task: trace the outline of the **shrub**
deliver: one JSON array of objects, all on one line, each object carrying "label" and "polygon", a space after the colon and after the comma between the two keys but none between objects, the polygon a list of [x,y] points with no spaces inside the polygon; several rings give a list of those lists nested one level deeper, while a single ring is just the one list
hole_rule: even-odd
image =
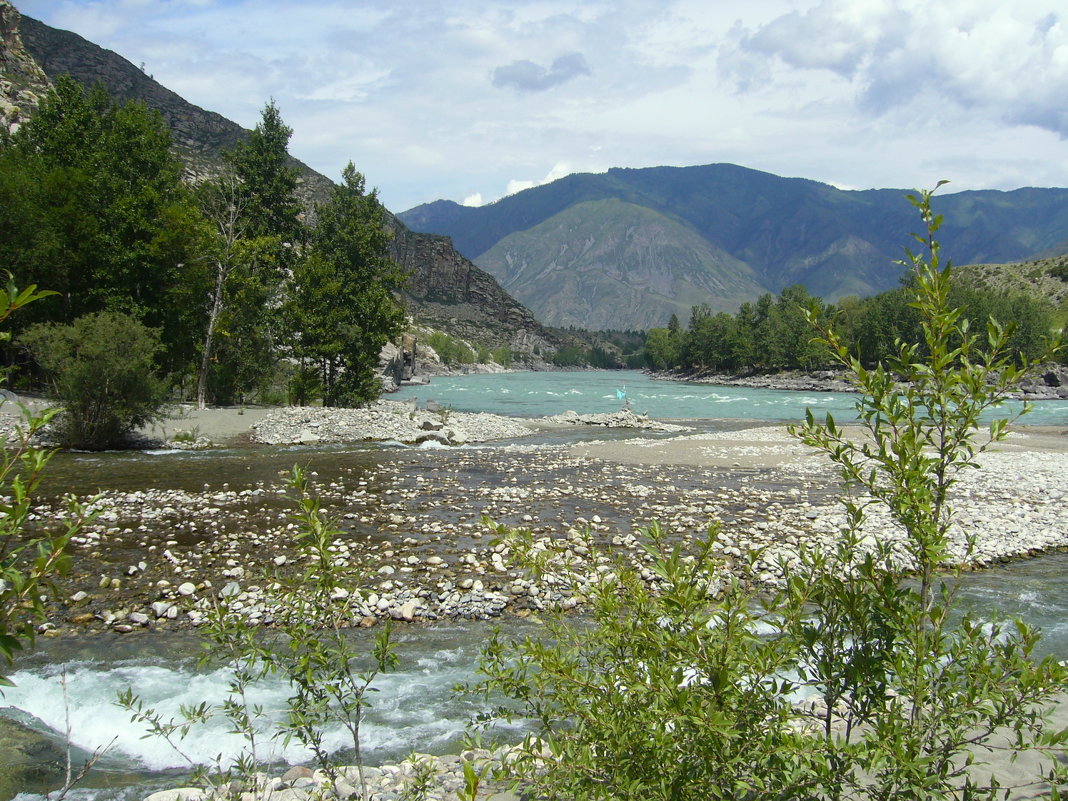
[{"label": "shrub", "polygon": [[[379,675],[397,665],[389,622],[381,628],[369,653],[362,653],[347,632],[367,611],[361,591],[351,589],[353,577],[336,558],[337,521],[327,517],[310,488],[305,469],[294,467],[289,482],[297,508],[293,516],[300,553],[300,569],[266,572],[259,576],[273,623],[271,637],[259,636],[246,616],[248,611],[235,595],[225,595],[193,605],[205,614],[201,631],[207,642],[202,663],[224,658],[234,671],[227,698],[215,706],[207,703],[181,709],[178,718],[169,719],[143,703],[131,688],[119,693],[116,703],[131,714],[131,721],[145,726],[148,734],[164,740],[197,771],[196,781],[228,798],[227,788],[238,787],[252,793],[241,798],[269,799],[272,791],[265,787],[263,770],[269,765],[263,746],[271,740],[297,741],[331,781],[338,797],[370,801],[361,751],[363,718]],[[216,717],[224,717],[242,740],[242,751],[233,765],[200,766],[183,750],[182,741],[192,727]],[[269,675],[285,679],[291,690],[284,723],[275,725],[249,696],[256,685]],[[324,741],[324,730],[333,724],[345,731],[356,769],[355,778],[342,776],[339,763]]]},{"label": "shrub", "polygon": [[[980,434],[980,415],[1001,405],[1027,370],[1036,368],[1056,347],[1018,368],[1010,331],[991,318],[978,334],[950,303],[950,265],[942,266],[936,234],[943,219],[931,211],[931,192],[910,197],[925,225],[921,253],[907,252],[913,305],[921,316],[923,339],[920,343],[896,342],[896,353],[873,370],[866,370],[833,330],[823,327],[821,341],[852,376],[862,398],[856,404],[865,438],[849,437],[829,415],[819,423],[809,411],[805,424],[790,428],[803,442],[826,454],[841,472],[847,523],[837,547],[829,553],[803,552],[800,568],[790,571],[786,620],[795,620],[784,633],[796,643],[800,677],[821,691],[825,702],[821,746],[839,791],[852,798],[975,797],[993,797],[998,781],[981,781],[971,763],[977,752],[1006,736],[1018,749],[1033,744],[1042,729],[1041,712],[1068,678],[1068,670],[1050,657],[1038,663],[1032,661],[1039,634],[1021,621],[976,621],[966,614],[955,624],[957,577],[974,552],[974,541],[965,541],[963,553],[952,553],[950,536],[953,514],[949,493],[962,471],[980,467],[976,457],[1007,435],[1008,417],[993,420],[986,434]],[[884,506],[902,537],[899,544],[882,540],[866,547],[862,527],[870,505]]]},{"label": "shrub", "polygon": [[428,338],[428,343],[437,353],[444,364],[452,366],[474,363],[475,355],[467,345],[441,332],[433,332]]},{"label": "shrub", "polygon": [[[547,798],[585,799],[926,799],[999,797],[1008,789],[979,771],[983,754],[996,750],[1048,749],[1054,757],[1045,776],[1056,795],[1067,779],[1063,758],[1068,731],[1047,731],[1045,712],[1068,680],[1068,668],[1052,659],[1034,660],[1038,633],[1021,621],[978,621],[961,612],[954,595],[960,568],[944,573],[948,562],[969,559],[949,551],[949,534],[953,516],[949,493],[961,471],[978,467],[977,455],[1006,435],[1008,419],[997,420],[980,436],[980,414],[997,407],[1037,360],[1018,367],[1009,348],[1010,334],[992,320],[977,334],[949,303],[950,269],[942,266],[935,234],[941,223],[926,192],[912,198],[926,227],[921,254],[908,253],[912,301],[923,322],[923,343],[900,343],[888,362],[868,371],[832,330],[823,327],[819,340],[853,376],[861,397],[857,405],[865,437],[853,438],[829,417],[791,428],[802,441],[827,455],[841,470],[846,525],[837,544],[826,550],[801,549],[798,562],[780,564],[786,589],[768,598],[717,576],[708,538],[674,545],[655,526],[644,533],[644,559],[605,555],[588,542],[587,572],[576,576],[573,542],[534,542],[528,533],[497,529],[526,567],[548,582],[569,585],[589,602],[592,621],[587,627],[550,612],[546,638],[493,637],[483,652],[481,691],[508,699],[496,714],[532,718],[539,727],[524,743],[509,769]],[[886,506],[900,536],[897,543],[865,536],[866,511],[874,504]],[[810,712],[789,703],[789,695],[806,689],[824,701]],[[1031,778],[1015,789],[1035,790]]]},{"label": "shrub", "polygon": [[[44,616],[44,601],[54,578],[67,572],[72,562],[67,548],[70,538],[78,532],[85,518],[84,511],[71,501],[66,530],[31,537],[26,530],[35,502],[35,493],[53,452],[34,447],[33,438],[50,419],[53,412],[34,415],[22,407],[22,424],[9,436],[5,436],[0,447],[0,494],[3,498],[0,517],[0,659],[9,666],[16,653],[34,640],[37,622]],[[38,292],[33,284],[20,292],[10,280],[5,291],[0,292],[0,323],[15,311],[52,293]],[[0,686],[10,686],[11,682],[0,673]],[[0,341],[8,340],[8,332],[1,332]]]},{"label": "shrub", "polygon": [[80,317],[70,325],[48,324],[34,326],[22,336],[21,341],[44,371],[48,380],[51,394],[63,407],[55,422],[59,440],[63,446],[96,449],[117,445],[130,431],[162,416],[161,409],[167,397],[167,387],[156,373],[155,358],[161,347],[158,333],[128,315],[115,312],[103,312]]},{"label": "shrub", "polygon": [[[721,586],[714,576],[714,527],[688,553],[670,543],[664,531],[654,525],[638,534],[646,557],[637,563],[599,549],[588,535],[554,543],[534,542],[529,532],[494,528],[535,576],[586,599],[591,620],[588,626],[559,610],[542,615],[546,630],[536,638],[505,636],[498,629],[484,648],[480,669],[486,680],[473,689],[505,702],[481,722],[490,725],[500,718],[533,720],[539,728],[517,748],[508,764],[513,775],[534,786],[536,798],[615,801],[743,799],[773,787],[802,789],[810,772],[803,734],[791,727],[790,682],[781,678],[792,664],[780,641],[756,636],[759,619],[752,593],[736,580]],[[597,566],[592,574],[577,575],[571,568],[574,550],[585,552],[585,563]]]},{"label": "shrub", "polygon": [[513,351],[509,348],[503,346],[493,350],[491,355],[494,362],[506,368],[511,367],[513,360]]}]

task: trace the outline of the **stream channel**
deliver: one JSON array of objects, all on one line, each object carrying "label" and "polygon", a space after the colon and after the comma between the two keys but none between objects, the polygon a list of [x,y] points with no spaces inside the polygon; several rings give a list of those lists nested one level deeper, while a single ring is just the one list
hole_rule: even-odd
[{"label": "stream channel", "polygon": [[[250,445],[193,452],[58,454],[50,467],[44,493],[157,490],[181,490],[192,493],[271,487],[247,503],[243,525],[255,524],[256,514],[279,515],[285,504],[273,490],[292,463],[308,464],[318,483],[359,482],[384,504],[395,485],[421,477],[423,514],[462,521],[485,512],[486,494],[508,475],[540,474],[543,481],[575,481],[577,486],[606,488],[595,466],[584,465],[588,476],[570,476],[567,460],[531,462],[540,452],[560,452],[581,439],[634,436],[633,432],[576,429],[538,434],[521,442],[445,450],[379,445],[277,448]],[[39,638],[37,649],[18,660],[0,702],[0,714],[25,724],[63,746],[68,722],[76,757],[115,741],[91,777],[72,797],[100,801],[141,799],[151,791],[180,785],[190,771],[185,759],[159,739],[146,739],[114,702],[116,694],[129,686],[166,716],[185,704],[222,701],[229,677],[225,665],[198,669],[199,641],[190,629],[155,628],[130,634],[104,633]],[[637,373],[520,373],[435,380],[431,387],[407,388],[398,397],[433,397],[459,411],[485,411],[523,416],[614,411],[620,407],[616,390],[624,386],[636,411],[648,411],[656,419],[688,420],[697,430],[716,430],[800,418],[808,405],[846,418],[854,400],[849,395],[781,392],[651,381]],[[479,648],[494,624],[516,631],[537,631],[536,620],[505,616],[495,621],[451,620],[397,626],[399,669],[379,679],[364,731],[365,756],[370,765],[397,760],[412,752],[449,753],[460,749],[465,727],[483,702],[452,692],[456,684],[474,680]],[[965,602],[979,613],[997,612],[1023,618],[1044,630],[1043,652],[1068,657],[1068,554],[1052,554],[966,575]],[[627,482],[646,481],[667,498],[683,498],[710,482],[739,492],[759,486],[766,494],[790,488],[761,486],[761,473],[672,468],[655,472],[633,467]],[[604,494],[576,492],[564,504],[532,501],[528,507],[538,520],[557,526],[599,515],[607,526],[624,530],[638,522],[624,503],[605,503]],[[222,721],[194,729],[182,748],[199,763],[234,752],[239,746]],[[1027,422],[1068,427],[1068,403],[1042,402]],[[289,693],[284,685],[268,682],[258,688],[255,700],[277,715]],[[489,507],[507,522],[520,522],[527,505]],[[303,760],[293,748],[270,755],[280,763]],[[22,798],[31,799],[45,787],[24,785]],[[497,731],[503,741],[518,739],[518,730]],[[358,530],[361,535],[374,536],[374,522]],[[341,732],[330,732],[327,742],[342,743]],[[437,480],[452,491],[433,489]],[[132,545],[126,561],[138,557]]]}]

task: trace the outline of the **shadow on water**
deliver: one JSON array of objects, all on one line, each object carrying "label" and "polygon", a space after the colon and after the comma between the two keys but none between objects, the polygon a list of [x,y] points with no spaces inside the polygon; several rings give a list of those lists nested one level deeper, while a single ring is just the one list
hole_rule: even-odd
[{"label": "shadow on water", "polygon": [[42,483],[42,494],[46,496],[70,493],[81,495],[107,490],[128,492],[149,489],[195,491],[226,488],[238,491],[276,482],[297,463],[328,475],[344,470],[365,470],[377,464],[385,450],[379,446],[285,447],[249,445],[238,447],[192,451],[165,450],[151,451],[61,452],[53,456]]}]

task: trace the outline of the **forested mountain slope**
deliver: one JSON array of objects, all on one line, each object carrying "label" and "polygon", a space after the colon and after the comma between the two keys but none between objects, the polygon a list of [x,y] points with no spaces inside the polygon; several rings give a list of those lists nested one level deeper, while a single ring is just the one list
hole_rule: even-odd
[{"label": "forested mountain slope", "polygon": [[[699,262],[701,250],[722,253],[715,278],[737,288],[752,280],[759,286],[744,300],[797,283],[828,300],[852,294],[865,296],[894,287],[901,275],[897,261],[915,221],[903,189],[848,191],[810,180],[777,176],[727,163],[679,168],[613,169],[603,174],[577,174],[509,196],[485,207],[467,208],[444,200],[420,206],[398,215],[412,228],[451,236],[460,251],[496,276],[547,323],[575,322],[561,290],[538,285],[531,277],[553,267],[578,214],[589,241],[586,253],[597,254],[625,251],[625,239],[650,237],[642,223],[625,224],[600,210],[597,226],[581,212],[596,203],[614,199],[621,214],[638,206],[651,212],[647,219],[670,219],[689,235],[675,237],[677,248],[665,250],[657,265],[646,265],[641,280],[628,282],[632,307],[660,307],[660,324],[692,298],[680,290],[655,299],[648,287],[650,269],[659,269],[661,286],[673,281],[679,261]],[[1018,261],[1068,252],[1068,189],[1027,188],[1011,191],[940,192],[936,205],[947,221],[940,233],[944,249],[957,263]],[[585,275],[584,285],[600,283],[589,274],[623,269],[619,263],[576,258],[567,265],[571,272]],[[738,307],[729,291],[710,288],[701,300],[714,308]],[[585,322],[597,319],[592,305]],[[524,265],[523,277],[516,276],[516,264]],[[733,269],[729,279],[722,269]]]},{"label": "forested mountain slope", "polygon": [[[16,49],[28,55],[51,81],[66,73],[88,87],[100,81],[116,101],[139,101],[160,112],[170,128],[177,148],[193,181],[218,171],[223,150],[231,148],[248,134],[242,127],[216,113],[195,106],[162,85],[126,59],[71,32],[56,29],[18,13],[7,0],[0,0],[0,9],[11,22],[0,43],[0,66],[5,63],[2,55]],[[521,350],[554,350],[558,345],[557,338],[537,321],[532,313],[501,289],[495,280],[457,252],[446,237],[414,233],[394,218],[396,233],[391,254],[411,275],[403,298],[408,309],[418,317],[427,316],[436,326],[474,338],[491,347],[508,346]],[[294,159],[301,181],[298,191],[305,203],[324,200],[335,182]],[[289,121],[298,128],[300,120]]]}]

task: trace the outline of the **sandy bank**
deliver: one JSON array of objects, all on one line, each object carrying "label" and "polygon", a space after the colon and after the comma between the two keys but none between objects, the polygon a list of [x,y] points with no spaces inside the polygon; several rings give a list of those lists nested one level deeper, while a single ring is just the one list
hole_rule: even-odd
[{"label": "sandy bank", "polygon": [[[576,445],[572,448],[576,455],[628,464],[701,466],[715,468],[743,468],[747,469],[809,467],[821,463],[820,457],[787,432],[785,423],[752,426],[741,430],[686,435],[664,439],[593,441]],[[1039,427],[1017,427],[1010,432],[1008,439],[993,446],[992,452],[1004,454],[1037,453],[1068,454],[1068,427]],[[862,428],[844,427],[851,437],[859,438],[863,436]]]}]

